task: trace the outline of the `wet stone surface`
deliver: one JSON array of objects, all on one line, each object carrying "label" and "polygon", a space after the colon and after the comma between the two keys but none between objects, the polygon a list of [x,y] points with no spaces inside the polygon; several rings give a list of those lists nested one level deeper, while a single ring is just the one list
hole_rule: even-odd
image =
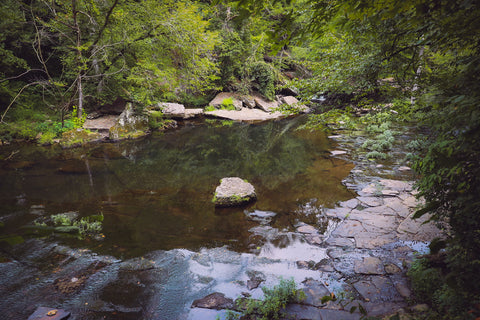
[{"label": "wet stone surface", "polygon": [[[406,307],[411,294],[406,275],[407,267],[417,253],[427,252],[427,243],[442,232],[432,224],[423,224],[424,219],[415,220],[411,217],[421,202],[416,200],[411,170],[402,170],[403,163],[393,161],[378,167],[376,163],[370,163],[354,152],[362,142],[361,137],[353,137],[340,134],[334,137],[334,147],[348,152],[334,156],[355,162],[356,167],[343,183],[359,195],[329,208],[315,207],[303,211],[309,222],[304,222],[300,219],[289,228],[276,229],[271,221],[282,218],[273,211],[246,211],[242,217],[255,225],[248,230],[253,247],[251,252],[235,252],[225,247],[205,248],[194,251],[183,249],[151,252],[140,257],[124,260],[97,254],[89,250],[70,248],[35,239],[4,249],[5,262],[0,263],[0,294],[3,298],[0,302],[0,310],[6,319],[27,319],[39,306],[49,306],[72,313],[70,319],[180,319],[184,320],[226,318],[225,308],[231,308],[235,299],[248,296],[254,299],[262,299],[262,286],[271,288],[278,284],[280,278],[294,280],[307,297],[303,302],[287,306],[285,310],[293,319],[361,319],[360,306],[367,311],[368,316],[381,316],[394,313]],[[337,297],[336,301],[321,302],[324,296]],[[394,156],[400,159],[402,155],[399,147],[394,150]],[[322,219],[328,219],[328,224],[321,224]],[[353,314],[348,311],[353,307],[357,308]],[[33,208],[42,214],[43,208]]]}]

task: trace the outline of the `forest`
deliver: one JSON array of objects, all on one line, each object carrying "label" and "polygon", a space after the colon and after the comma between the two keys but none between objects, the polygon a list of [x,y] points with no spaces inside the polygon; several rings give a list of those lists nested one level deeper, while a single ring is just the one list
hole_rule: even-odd
[{"label": "forest", "polygon": [[2,0],[0,4],[0,139],[3,145],[20,139],[34,142],[41,132],[42,143],[49,142],[78,127],[89,113],[107,108],[117,101],[131,102],[139,115],[152,105],[163,101],[176,102],[192,107],[205,107],[217,92],[259,93],[271,101],[281,90],[294,90],[302,102],[310,104],[320,97],[325,100],[310,117],[309,125],[314,128],[328,115],[348,115],[352,107],[374,111],[376,104],[394,103],[398,119],[407,119],[428,132],[418,149],[413,168],[418,175],[417,187],[426,204],[416,215],[431,214],[433,220],[448,222],[448,238],[431,243],[431,253],[409,271],[418,299],[430,305],[432,309],[425,319],[474,319],[480,311],[480,0],[407,0],[403,1],[333,0],[242,0],[238,1],[206,0],[142,0]]}]

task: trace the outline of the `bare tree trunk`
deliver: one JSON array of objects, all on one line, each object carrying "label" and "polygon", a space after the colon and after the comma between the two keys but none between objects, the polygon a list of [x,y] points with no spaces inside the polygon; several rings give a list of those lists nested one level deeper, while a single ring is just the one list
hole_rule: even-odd
[{"label": "bare tree trunk", "polygon": [[419,64],[417,68],[414,82],[412,89],[412,94],[410,100],[411,104],[414,105],[415,103],[415,95],[414,97],[415,92],[419,89],[418,82],[419,79],[422,71],[422,65],[420,62],[421,58],[422,59],[424,52],[424,47],[421,47],[418,54],[419,58]]},{"label": "bare tree trunk", "polygon": [[77,17],[78,13],[77,8],[77,0],[72,0],[72,7],[73,23],[76,34],[76,42],[77,60],[77,64],[76,66],[78,70],[77,80],[78,102],[77,116],[80,120],[83,114],[83,97],[84,99],[82,82],[83,70],[82,60],[81,41],[81,33]]}]

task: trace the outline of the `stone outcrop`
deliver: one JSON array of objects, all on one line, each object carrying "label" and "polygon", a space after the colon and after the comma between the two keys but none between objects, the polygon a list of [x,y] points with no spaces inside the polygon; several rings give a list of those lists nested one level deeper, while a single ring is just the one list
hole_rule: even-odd
[{"label": "stone outcrop", "polygon": [[221,92],[208,104],[216,108],[221,108],[221,107],[226,99],[231,99],[236,111],[242,110],[243,104],[241,97],[238,94],[230,92]]},{"label": "stone outcrop", "polygon": [[244,108],[239,111],[233,110],[221,110],[209,111],[205,112],[205,115],[218,117],[219,118],[237,121],[253,122],[256,121],[263,121],[281,118],[285,116],[283,113],[277,112],[270,113],[257,109],[252,109]]},{"label": "stone outcrop", "polygon": [[118,118],[114,126],[109,129],[109,138],[112,140],[116,140],[132,138],[137,138],[145,135],[148,130],[148,121],[147,117],[135,114],[131,103],[128,103],[125,109],[122,113]]},{"label": "stone outcrop", "polygon": [[216,189],[214,197],[212,201],[213,201],[216,207],[223,207],[236,206],[240,205],[256,200],[256,195],[254,187],[249,183],[237,177],[228,177],[221,179],[220,184]]}]

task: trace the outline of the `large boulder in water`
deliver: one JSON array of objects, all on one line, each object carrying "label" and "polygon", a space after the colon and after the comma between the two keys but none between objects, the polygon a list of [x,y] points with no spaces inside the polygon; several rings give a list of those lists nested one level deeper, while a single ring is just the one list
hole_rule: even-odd
[{"label": "large boulder in water", "polygon": [[215,195],[213,201],[216,207],[223,207],[236,206],[240,205],[256,200],[256,195],[254,187],[249,183],[238,177],[229,177],[221,179],[220,184],[215,191]]}]

